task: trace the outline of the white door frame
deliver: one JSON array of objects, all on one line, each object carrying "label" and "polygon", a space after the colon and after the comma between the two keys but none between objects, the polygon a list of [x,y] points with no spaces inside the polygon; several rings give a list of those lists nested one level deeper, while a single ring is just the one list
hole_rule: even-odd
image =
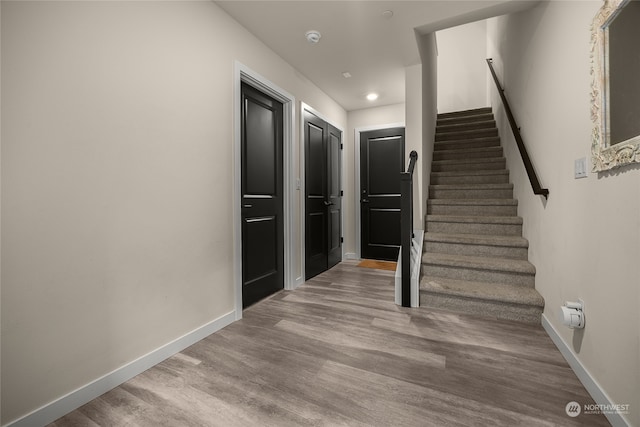
[{"label": "white door frame", "polygon": [[354,203],[355,209],[355,233],[356,239],[355,256],[357,260],[361,260],[361,203],[360,190],[361,186],[360,177],[361,166],[360,161],[360,141],[361,133],[370,131],[401,127],[404,128],[406,127],[404,122],[359,127],[354,129],[355,170],[354,173],[355,182],[354,187],[355,199]]},{"label": "white door frame", "polygon": [[233,257],[234,271],[233,276],[235,292],[235,317],[237,321],[242,318],[242,262],[241,175],[242,170],[241,157],[241,82],[246,83],[277,100],[283,104],[283,185],[284,279],[284,289],[295,289],[294,270],[295,266],[291,262],[296,233],[293,227],[293,217],[295,194],[295,189],[292,183],[294,174],[293,167],[295,108],[295,97],[236,60],[234,68],[234,92],[233,115],[234,119],[233,180]]},{"label": "white door frame", "polygon": [[[301,256],[302,267],[300,280],[302,284],[305,280],[306,242],[306,189],[305,185],[306,179],[306,163],[305,154],[306,146],[304,122],[304,111],[311,113],[337,129],[341,132],[341,142],[344,146],[344,129],[337,125],[313,108],[301,101],[300,126],[300,174],[301,178],[299,183],[301,206],[300,228],[301,232],[300,234],[301,238],[300,241],[302,257]],[[340,150],[340,159],[341,167],[340,174],[341,190],[344,191],[343,183],[344,171],[343,150]],[[341,209],[341,231],[344,236],[344,204]],[[341,259],[345,260],[344,243],[341,246]]]}]

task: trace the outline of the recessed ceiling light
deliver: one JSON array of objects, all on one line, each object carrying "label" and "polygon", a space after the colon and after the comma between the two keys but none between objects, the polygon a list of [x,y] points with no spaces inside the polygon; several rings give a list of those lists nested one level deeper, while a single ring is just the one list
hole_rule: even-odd
[{"label": "recessed ceiling light", "polygon": [[376,101],[374,100],[378,99],[378,94],[376,93],[370,93],[366,95],[367,100],[372,101]]},{"label": "recessed ceiling light", "polygon": [[348,72],[346,71],[342,73],[343,77],[346,78],[350,78],[353,76]]},{"label": "recessed ceiling light", "polygon": [[314,44],[318,43],[321,37],[321,35],[319,31],[313,30],[311,30],[306,32],[305,36],[308,42]]}]

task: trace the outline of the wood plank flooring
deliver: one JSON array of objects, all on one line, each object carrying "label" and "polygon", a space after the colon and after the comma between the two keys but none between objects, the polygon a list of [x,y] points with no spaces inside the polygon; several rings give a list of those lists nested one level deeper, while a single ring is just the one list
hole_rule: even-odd
[{"label": "wood plank flooring", "polygon": [[342,263],[291,292],[281,292],[245,310],[243,319],[212,335],[53,423],[53,427],[84,426],[497,426],[609,426],[604,416],[580,414],[577,418],[569,418],[564,410],[568,402],[594,403],[541,327],[422,308],[404,308],[394,305],[393,272],[358,267],[356,263]]}]

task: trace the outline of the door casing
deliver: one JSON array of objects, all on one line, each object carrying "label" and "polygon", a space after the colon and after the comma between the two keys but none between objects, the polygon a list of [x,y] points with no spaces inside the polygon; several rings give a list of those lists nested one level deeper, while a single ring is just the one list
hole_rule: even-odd
[{"label": "door casing", "polygon": [[[300,229],[295,230],[293,218],[293,209],[296,189],[293,180],[295,173],[293,169],[293,130],[295,97],[244,65],[236,61],[234,69],[234,91],[233,114],[234,119],[233,182],[233,258],[234,270],[233,275],[235,294],[235,320],[242,319],[242,268],[241,195],[241,116],[240,112],[241,104],[241,82],[246,83],[277,100],[283,104],[283,187],[284,253],[284,290],[292,290],[304,281],[296,277],[296,266],[292,261],[293,250],[297,237],[303,234]],[[303,267],[299,271],[304,272]]]}]

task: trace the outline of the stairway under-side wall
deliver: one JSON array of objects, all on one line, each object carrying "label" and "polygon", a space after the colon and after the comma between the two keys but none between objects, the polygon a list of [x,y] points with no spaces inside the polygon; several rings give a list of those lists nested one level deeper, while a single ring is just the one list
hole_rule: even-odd
[{"label": "stairway under-side wall", "polygon": [[509,184],[509,176],[496,125],[490,107],[438,115],[426,220],[426,228],[420,287],[420,304],[427,307],[440,308],[536,324],[540,324],[544,301],[535,288],[535,268],[528,260],[528,241],[522,237],[522,218],[517,216],[517,201],[513,197],[513,184]]}]

